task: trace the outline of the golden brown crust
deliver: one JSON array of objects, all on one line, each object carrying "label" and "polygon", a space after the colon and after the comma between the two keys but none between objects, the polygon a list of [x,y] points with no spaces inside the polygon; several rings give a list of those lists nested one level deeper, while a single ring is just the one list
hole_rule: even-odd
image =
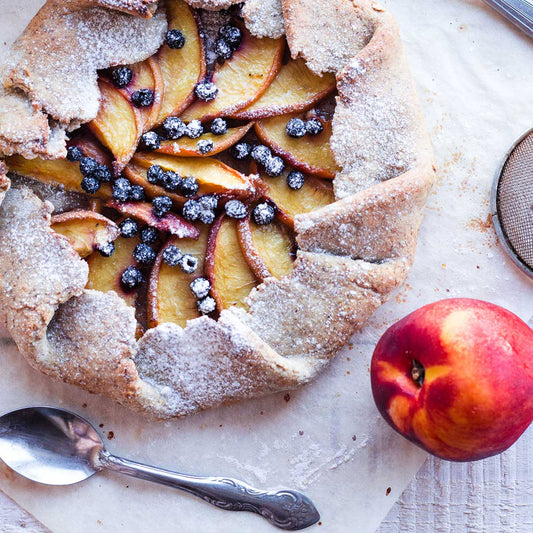
[{"label": "golden brown crust", "polygon": [[[37,14],[14,44],[2,77],[7,90],[0,91],[0,154],[9,155],[16,153],[29,157],[43,156],[50,158],[65,157],[65,132],[93,119],[97,114],[100,96],[97,84],[97,71],[113,65],[139,61],[151,56],[160,46],[166,30],[165,11],[160,10],[147,20],[123,12],[152,8],[156,3],[119,1],[110,0],[69,2],[49,0]],[[15,110],[20,122],[13,122],[14,113],[7,110]]]},{"label": "golden brown crust", "polygon": [[[342,170],[334,180],[337,201],[321,210],[296,217],[295,224],[299,249],[293,273],[280,280],[268,278],[248,297],[249,311],[233,308],[223,311],[218,322],[205,317],[188,322],[186,329],[167,323],[150,330],[136,343],[134,314],[116,294],[84,290],[87,265],[76,256],[65,239],[50,230],[50,208],[26,189],[10,191],[0,207],[0,272],[8,272],[0,281],[0,323],[6,323],[17,344],[33,366],[59,379],[105,395],[122,404],[161,418],[186,415],[203,409],[302,385],[315,377],[350,337],[405,279],[412,262],[423,209],[434,175],[431,149],[415,90],[404,58],[396,25],[390,16],[369,0],[283,0],[286,31],[293,56],[303,56],[314,70],[336,72],[339,95],[333,123],[332,149]],[[219,0],[188,0],[192,5],[213,8]],[[17,273],[9,272],[13,259],[22,266]],[[40,271],[53,268],[52,284]],[[319,38],[309,38],[319,18]],[[31,250],[19,245],[20,241],[33,243]],[[352,34],[337,31],[347,26]]]}]

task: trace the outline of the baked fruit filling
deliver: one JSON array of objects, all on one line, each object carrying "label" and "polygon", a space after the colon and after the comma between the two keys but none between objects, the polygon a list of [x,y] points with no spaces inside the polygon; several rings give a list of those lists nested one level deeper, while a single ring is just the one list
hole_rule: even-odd
[{"label": "baked fruit filling", "polygon": [[25,159],[19,156],[7,157],[8,168],[17,174],[80,195],[78,208],[53,214],[52,229],[66,237],[89,266],[88,288],[115,292],[136,309],[140,332],[168,321],[185,327],[187,321],[205,314],[215,318],[221,310],[233,306],[246,307],[246,299],[252,289],[269,277],[280,278],[292,272],[297,245],[294,236],[294,216],[317,209],[335,201],[331,181],[338,170],[330,145],[335,76],[328,74],[317,76],[308,69],[302,59],[290,60],[285,39],[256,38],[244,28],[237,8],[220,13],[216,24],[213,15],[191,8],[183,1],[166,2],[169,26],[165,42],[153,57],[133,65],[120,65],[99,74],[101,102],[97,118],[71,133],[66,160]]}]

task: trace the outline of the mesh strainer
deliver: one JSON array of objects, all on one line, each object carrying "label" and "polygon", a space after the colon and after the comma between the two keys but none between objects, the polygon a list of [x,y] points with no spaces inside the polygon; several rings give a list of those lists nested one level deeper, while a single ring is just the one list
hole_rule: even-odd
[{"label": "mesh strainer", "polygon": [[533,128],[522,136],[513,146],[507,154],[501,167],[497,173],[492,192],[492,219],[499,239],[505,250],[513,261],[524,273],[533,278]]}]

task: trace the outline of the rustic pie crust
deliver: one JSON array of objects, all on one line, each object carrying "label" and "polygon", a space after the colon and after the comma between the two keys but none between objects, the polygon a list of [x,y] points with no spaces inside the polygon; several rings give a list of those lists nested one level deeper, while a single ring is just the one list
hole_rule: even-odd
[{"label": "rustic pie crust", "polygon": [[[0,324],[4,324],[30,365],[58,379],[104,395],[121,404],[159,418],[179,417],[212,407],[301,386],[317,376],[353,334],[406,278],[414,257],[417,234],[435,173],[432,150],[394,19],[372,0],[247,0],[243,7],[243,18],[252,35],[278,37],[285,32],[292,58],[303,58],[314,73],[335,73],[338,93],[332,127],[331,146],[340,170],[333,181],[336,202],[294,219],[298,250],[293,272],[280,279],[268,278],[250,293],[247,309],[223,309],[217,321],[206,316],[189,321],[185,329],[168,322],[148,330],[137,340],[135,311],[113,292],[87,290],[88,267],[65,238],[50,229],[53,206],[19,183],[11,188],[4,162],[0,171]],[[66,133],[96,117],[99,100],[97,70],[120,64],[130,64],[150,57],[161,45],[167,28],[164,3],[146,0],[49,0],[14,45],[11,60],[3,72],[4,87],[0,96],[0,150],[3,155],[19,154],[25,157],[64,158]],[[191,6],[211,10],[223,9],[237,2],[229,0],[187,0]]]}]

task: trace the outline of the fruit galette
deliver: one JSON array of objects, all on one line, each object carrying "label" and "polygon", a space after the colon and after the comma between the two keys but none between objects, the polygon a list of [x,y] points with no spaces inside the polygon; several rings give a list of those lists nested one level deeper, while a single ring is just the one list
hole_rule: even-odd
[{"label": "fruit galette", "polygon": [[160,418],[186,415],[209,407],[299,386],[316,377],[354,332],[405,279],[412,261],[423,209],[434,175],[432,152],[395,23],[389,14],[371,0],[170,0],[163,2],[144,0],[48,1],[16,42],[4,71],[0,105],[0,152],[5,156],[0,179],[0,318],[30,363],[46,373]]}]

